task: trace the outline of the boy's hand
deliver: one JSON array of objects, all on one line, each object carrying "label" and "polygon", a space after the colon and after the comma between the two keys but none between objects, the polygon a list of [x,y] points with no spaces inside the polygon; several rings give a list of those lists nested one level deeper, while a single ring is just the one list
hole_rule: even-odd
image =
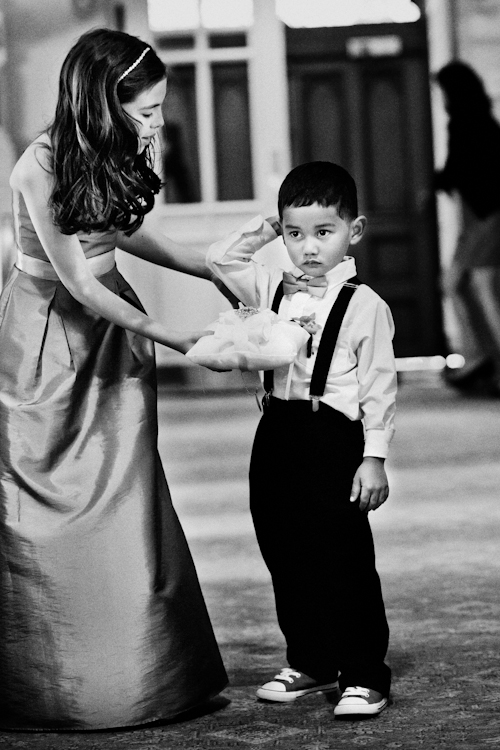
[{"label": "boy's hand", "polygon": [[351,492],[350,501],[354,502],[359,498],[360,502],[359,506],[360,510],[366,512],[374,510],[384,503],[389,494],[389,490],[387,476],[384,467],[384,459],[375,457],[365,457],[362,463],[359,467],[354,477]]},{"label": "boy's hand", "polygon": [[266,221],[271,225],[278,236],[282,236],[282,228],[279,216],[273,216],[266,219]]}]

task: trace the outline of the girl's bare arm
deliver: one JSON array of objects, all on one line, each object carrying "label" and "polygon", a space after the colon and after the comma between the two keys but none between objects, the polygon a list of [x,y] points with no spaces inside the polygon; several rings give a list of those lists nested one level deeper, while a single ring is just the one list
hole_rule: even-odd
[{"label": "girl's bare arm", "polygon": [[211,274],[205,263],[205,253],[177,243],[173,241],[152,226],[153,222],[150,217],[146,217],[142,226],[128,238],[123,232],[119,232],[117,244],[124,251],[155,264],[205,279],[211,279]]}]

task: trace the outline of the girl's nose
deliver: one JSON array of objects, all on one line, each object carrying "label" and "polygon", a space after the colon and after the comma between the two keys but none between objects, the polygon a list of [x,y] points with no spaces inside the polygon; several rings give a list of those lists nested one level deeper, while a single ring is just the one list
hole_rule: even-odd
[{"label": "girl's nose", "polygon": [[152,126],[155,130],[163,126],[164,122],[163,113],[160,111],[154,113]]}]

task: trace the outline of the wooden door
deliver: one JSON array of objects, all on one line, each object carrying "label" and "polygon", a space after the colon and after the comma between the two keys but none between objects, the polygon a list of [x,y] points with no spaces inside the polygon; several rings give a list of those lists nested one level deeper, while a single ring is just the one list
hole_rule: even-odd
[{"label": "wooden door", "polygon": [[439,286],[439,268],[433,182],[433,168],[428,75],[424,24],[420,23],[327,29],[287,29],[287,42],[293,159],[294,165],[313,160],[327,160],[339,163],[352,173],[358,184],[360,209],[368,218],[368,231],[356,254],[359,276],[385,299],[391,307],[396,323],[395,351],[397,356],[419,356],[441,354],[445,351]]}]

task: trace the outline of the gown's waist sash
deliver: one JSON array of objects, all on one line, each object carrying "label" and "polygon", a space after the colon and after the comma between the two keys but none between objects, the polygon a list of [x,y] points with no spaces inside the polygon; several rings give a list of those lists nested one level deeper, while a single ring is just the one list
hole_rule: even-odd
[{"label": "gown's waist sash", "polygon": [[[18,251],[17,260],[15,265],[20,270],[29,275],[48,280],[58,281],[59,279],[56,271],[50,262],[30,256]],[[91,271],[95,277],[99,277],[110,271],[115,265],[115,249],[103,253],[86,259]]]}]

